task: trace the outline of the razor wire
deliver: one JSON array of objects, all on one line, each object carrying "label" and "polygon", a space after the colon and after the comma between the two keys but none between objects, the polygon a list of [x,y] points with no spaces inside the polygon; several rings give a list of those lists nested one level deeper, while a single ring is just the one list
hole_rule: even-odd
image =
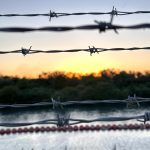
[{"label": "razor wire", "polygon": [[53,108],[54,109],[58,107],[62,109],[64,106],[79,105],[83,105],[100,104],[127,104],[128,107],[130,104],[134,104],[139,107],[140,107],[140,103],[145,103],[150,102],[150,98],[146,98],[136,97],[136,96],[135,94],[132,98],[132,96],[128,96],[128,98],[123,100],[116,100],[112,99],[111,101],[111,99],[107,100],[91,100],[75,101],[65,101],[63,102],[59,100],[59,101],[52,98],[51,99],[52,102],[49,101],[51,100],[48,100],[44,102],[35,103],[31,104],[10,104],[12,105],[6,104],[0,104],[0,108],[24,108],[31,107],[48,106],[52,106]]},{"label": "razor wire", "polygon": [[54,26],[40,27],[36,28],[32,27],[2,27],[0,28],[0,32],[7,32],[12,33],[17,32],[15,33],[30,32],[36,32],[34,31],[43,32],[63,32],[77,30],[99,30],[99,33],[106,32],[108,30],[112,30],[116,33],[118,33],[118,30],[125,29],[135,30],[140,29],[149,29],[150,27],[150,23],[144,23],[133,25],[114,25],[110,22],[104,22],[95,20],[95,22],[96,24],[83,25],[77,26]]},{"label": "razor wire", "polygon": [[44,120],[34,122],[30,122],[26,123],[28,122],[11,123],[6,122],[4,123],[0,123],[0,126],[3,127],[18,127],[22,126],[39,125],[57,125],[59,127],[74,125],[79,124],[85,123],[88,124],[86,123],[101,122],[108,122],[121,121],[136,120],[144,123],[144,124],[148,121],[150,121],[150,112],[145,112],[145,114],[143,115],[131,116],[127,117],[121,116],[123,117],[103,117],[92,119],[81,119],[71,118],[70,115],[66,116],[60,116],[59,114],[57,118]]},{"label": "razor wire", "polygon": [[14,13],[6,14],[0,14],[0,17],[36,17],[40,16],[49,17],[50,22],[52,18],[55,18],[69,16],[74,16],[89,15],[110,15],[121,16],[125,15],[140,14],[149,14],[150,12],[150,11],[131,11],[133,12],[129,11],[118,11],[114,6],[113,9],[111,11],[107,12],[81,12],[69,13],[61,12],[57,12],[50,10],[49,13],[42,13],[26,14],[19,14],[15,13],[14,15]]},{"label": "razor wire", "polygon": [[111,51],[125,51],[129,50],[127,51],[143,50],[150,50],[150,47],[139,47],[123,48],[118,48],[120,47],[116,48],[98,48],[94,46],[90,47],[89,45],[89,48],[85,49],[80,48],[79,50],[78,48],[76,49],[60,50],[31,50],[31,46],[32,47],[31,45],[29,49],[25,48],[21,48],[20,50],[6,51],[0,51],[0,54],[8,54],[13,53],[11,54],[22,53],[25,57],[25,55],[30,54],[45,53],[49,54],[48,53],[54,54],[52,53],[68,53],[83,52],[89,52],[92,57],[93,52],[94,53],[97,53],[98,54],[102,52]]}]

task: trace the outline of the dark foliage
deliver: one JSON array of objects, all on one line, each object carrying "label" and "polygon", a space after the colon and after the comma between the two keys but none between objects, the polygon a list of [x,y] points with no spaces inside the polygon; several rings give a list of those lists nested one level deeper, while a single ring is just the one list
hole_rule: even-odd
[{"label": "dark foliage", "polygon": [[143,97],[150,97],[150,73],[146,72],[146,73],[139,73],[120,71],[122,72],[117,73],[111,70],[104,70],[96,76],[94,74],[77,76],[77,75],[73,73],[71,77],[62,72],[46,73],[40,74],[38,79],[32,79],[12,77],[4,76],[0,76],[0,103],[6,104],[23,103],[31,103],[45,101],[50,101],[51,97],[57,98],[59,97],[63,100],[81,100],[94,99],[92,100],[101,99],[125,99],[128,95],[132,95],[136,93],[136,95]]}]

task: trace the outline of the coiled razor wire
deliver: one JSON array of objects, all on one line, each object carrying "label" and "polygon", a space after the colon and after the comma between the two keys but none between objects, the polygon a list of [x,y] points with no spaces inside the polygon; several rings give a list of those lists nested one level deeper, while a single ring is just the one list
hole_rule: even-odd
[{"label": "coiled razor wire", "polygon": [[43,31],[48,32],[62,32],[76,30],[99,30],[100,34],[102,32],[104,32],[108,30],[114,30],[116,34],[117,33],[119,33],[116,31],[123,29],[129,29],[133,30],[138,29],[149,29],[150,27],[150,23],[146,23],[133,25],[127,25],[129,26],[121,25],[114,25],[109,22],[101,22],[95,21],[96,24],[87,25],[75,26],[56,26],[42,27],[36,28],[32,27],[34,28],[26,27],[2,27],[0,28],[0,32],[8,32],[12,33],[16,32],[20,33],[18,32],[32,32],[36,31],[43,32]]},{"label": "coiled razor wire", "polygon": [[92,57],[92,54],[96,53],[98,54],[102,52],[111,51],[123,51],[130,50],[128,51],[141,50],[150,50],[150,47],[139,47],[123,48],[97,48],[93,46],[93,47],[88,46],[90,47],[86,49],[76,49],[60,50],[31,50],[31,46],[32,47],[31,45],[29,49],[25,48],[21,48],[20,50],[6,51],[0,51],[0,54],[8,54],[13,53],[11,54],[22,53],[25,57],[25,55],[30,54],[45,53],[49,54],[48,53],[54,54],[52,53],[67,53],[82,52],[82,51],[85,52],[89,52]]},{"label": "coiled razor wire", "polygon": [[123,121],[134,120],[136,119],[137,120],[144,123],[144,124],[148,121],[150,121],[150,112],[145,112],[145,114],[143,115],[134,116],[126,117],[122,116],[124,117],[104,117],[93,119],[79,119],[71,118],[69,114],[69,116],[59,116],[59,114],[57,118],[44,120],[34,122],[30,122],[26,123],[28,122],[18,123],[0,123],[0,126],[3,127],[18,127],[22,126],[39,125],[58,125],[56,126],[61,127],[73,125],[85,123],[100,122],[102,121],[105,122]]}]

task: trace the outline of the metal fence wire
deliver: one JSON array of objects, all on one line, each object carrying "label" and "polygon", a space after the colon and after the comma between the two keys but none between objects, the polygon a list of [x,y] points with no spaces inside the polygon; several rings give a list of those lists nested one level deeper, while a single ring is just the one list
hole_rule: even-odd
[{"label": "metal fence wire", "polygon": [[117,10],[114,6],[113,9],[111,11],[105,12],[75,12],[71,13],[61,12],[57,12],[50,10],[49,13],[42,13],[26,14],[16,14],[18,13],[14,14],[13,13],[7,14],[0,14],[0,17],[31,17],[44,16],[49,17],[50,22],[52,18],[56,18],[68,16],[74,16],[89,15],[107,15],[122,16],[126,15],[141,14],[149,14],[150,12],[150,11],[131,11],[133,12],[129,11],[121,11]]},{"label": "metal fence wire", "polygon": [[98,48],[94,46],[91,47],[90,45],[89,48],[85,49],[87,48],[84,49],[82,48],[63,50],[32,50],[31,47],[32,47],[31,45],[29,49],[25,48],[21,48],[20,50],[4,51],[0,51],[0,54],[8,54],[12,53],[13,54],[18,53],[22,53],[24,56],[28,54],[44,53],[48,53],[46,54],[51,53],[51,54],[56,53],[67,53],[82,52],[89,52],[92,57],[92,54],[96,53],[98,54],[102,52],[111,51],[125,51],[130,50],[128,51],[143,50],[150,50],[150,47],[138,47],[122,48]]},{"label": "metal fence wire", "polygon": [[128,96],[128,98],[123,100],[116,100],[112,99],[104,100],[92,100],[76,101],[64,101],[56,100],[52,98],[51,97],[51,102],[49,98],[49,100],[45,100],[45,103],[43,99],[42,101],[38,103],[26,104],[0,104],[0,108],[2,109],[7,108],[26,108],[31,107],[48,106],[52,106],[54,108],[58,108],[56,107],[62,108],[66,106],[70,106],[72,105],[74,106],[79,105],[83,105],[100,104],[118,104],[116,103],[121,104],[126,104],[127,106],[131,104],[136,105],[138,107],[140,107],[140,104],[143,103],[148,103],[150,102],[150,98],[146,98],[138,97],[135,94],[132,98],[132,96]]},{"label": "metal fence wire", "polygon": [[75,118],[71,118],[70,115],[60,116],[62,115],[57,114],[57,118],[52,119],[42,120],[34,122],[27,122],[11,123],[6,122],[4,123],[0,123],[0,126],[5,127],[18,127],[22,126],[39,125],[56,125],[60,127],[73,125],[85,123],[100,122],[102,121],[105,122],[122,121],[135,120],[135,119],[139,121],[144,123],[144,124],[148,121],[150,121],[150,112],[145,112],[145,114],[143,115],[132,116],[126,117],[123,116],[119,117],[103,117],[91,119],[83,119]]},{"label": "metal fence wire", "polygon": [[100,121],[107,122],[120,121],[135,120],[135,119],[139,121],[144,123],[144,124],[148,121],[150,121],[150,112],[145,112],[145,114],[143,115],[132,116],[124,117],[125,116],[117,117],[103,117],[92,119],[87,119],[71,118],[70,115],[65,113],[65,110],[63,106],[73,104],[84,104],[103,103],[125,103],[136,103],[138,107],[140,102],[145,101],[147,102],[150,101],[150,99],[146,99],[146,98],[142,100],[142,98],[136,98],[135,94],[134,97],[130,97],[130,95],[127,100],[122,101],[116,100],[106,100],[95,102],[97,101],[86,101],[82,103],[81,101],[79,102],[72,101],[68,102],[61,103],[60,101],[55,101],[57,100],[52,99],[52,103],[45,103],[27,104],[9,105],[0,105],[0,108],[8,108],[12,107],[13,108],[37,106],[47,105],[46,106],[53,104],[53,108],[56,112],[57,113],[56,118],[52,119],[41,120],[39,121],[34,122],[12,123],[7,122],[3,123],[0,123],[0,126],[5,127],[16,127],[34,125],[50,125],[48,124],[56,125],[59,127],[74,125],[78,124],[96,122],[102,122]]},{"label": "metal fence wire", "polygon": [[118,30],[125,29],[135,30],[136,29],[149,29],[150,27],[150,23],[145,23],[133,25],[113,25],[112,23],[108,22],[104,22],[95,20],[95,24],[84,25],[76,26],[54,26],[40,27],[36,28],[32,27],[2,27],[0,28],[0,32],[8,32],[12,33],[17,32],[17,33],[24,32],[36,32],[34,31],[43,32],[63,32],[75,30],[81,30],[79,31],[84,30],[84,31],[87,30],[99,30],[99,33],[105,32],[109,30],[113,30],[116,33],[118,33]]}]

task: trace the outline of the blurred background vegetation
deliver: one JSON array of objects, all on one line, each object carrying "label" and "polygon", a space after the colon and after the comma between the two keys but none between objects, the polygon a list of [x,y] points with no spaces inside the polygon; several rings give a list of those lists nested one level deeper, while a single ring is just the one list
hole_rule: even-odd
[{"label": "blurred background vegetation", "polygon": [[146,97],[150,97],[150,73],[148,72],[143,73],[137,72],[131,72],[121,71],[117,72],[112,70],[104,70],[97,74],[93,74],[83,75],[71,73],[57,72],[48,73],[44,73],[40,74],[38,78],[34,79],[23,78],[6,76],[0,76],[0,103],[3,104],[27,103],[32,103],[44,101],[50,101],[51,97],[55,98],[59,98],[64,101],[71,100],[85,100],[89,99],[93,100],[108,99],[126,99],[130,95],[136,94],[137,96]]}]

